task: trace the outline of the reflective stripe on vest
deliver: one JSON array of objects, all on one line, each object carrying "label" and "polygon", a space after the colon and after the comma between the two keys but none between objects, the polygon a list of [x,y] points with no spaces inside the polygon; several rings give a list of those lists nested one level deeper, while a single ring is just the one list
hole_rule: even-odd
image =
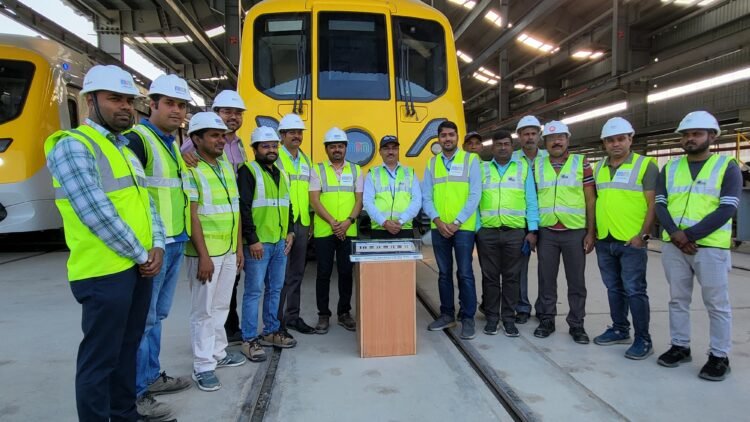
[{"label": "reflective stripe on vest", "polygon": [[290,183],[290,197],[293,214],[293,221],[298,221],[304,226],[310,226],[309,188],[310,172],[313,171],[308,157],[300,150],[298,154],[300,158],[300,168],[296,169],[289,155],[284,151],[280,151],[276,164],[287,173]]},{"label": "reflective stripe on vest", "polygon": [[[82,143],[94,157],[99,174],[99,182],[103,191],[111,202],[123,222],[131,229],[142,246],[147,250],[151,249],[153,240],[152,221],[149,195],[145,185],[145,178],[141,164],[132,152],[126,148],[121,149],[92,127],[84,125],[70,131],[58,131],[46,139],[44,147],[47,157],[58,142],[65,138],[73,138]],[[70,251],[68,262],[68,277],[71,282],[119,273],[133,267],[136,263],[117,254],[89,229],[76,213],[58,181],[53,177],[52,181],[55,192],[55,203],[62,216],[66,241]]]},{"label": "reflective stripe on vest", "polygon": [[[478,159],[476,155],[467,153],[459,149],[454,155],[450,173],[442,161],[442,154],[432,157],[428,162],[428,170],[431,175],[433,183],[433,202],[439,217],[444,223],[449,224],[455,221],[468,199],[470,186],[469,184],[470,168],[474,160]],[[458,228],[462,230],[475,231],[477,227],[476,221],[478,217],[476,211]],[[431,221],[431,227],[436,228],[435,224]]]},{"label": "reflective stripe on vest", "polygon": [[284,239],[288,232],[289,210],[290,202],[289,198],[288,179],[284,171],[280,170],[280,177],[278,187],[269,172],[261,168],[257,161],[244,163],[252,173],[255,179],[255,189],[252,204],[252,211],[253,221],[256,227],[256,235],[261,243],[276,243]]},{"label": "reflective stripe on vest", "polygon": [[607,164],[608,158],[597,163],[594,173],[598,197],[596,203],[596,213],[597,235],[598,239],[605,239],[610,235],[620,241],[626,242],[640,234],[649,207],[643,192],[643,178],[650,162],[650,158],[633,153],[631,163],[622,163],[613,177]]},{"label": "reflective stripe on vest", "polygon": [[165,233],[167,237],[175,237],[184,232],[190,235],[190,214],[189,199],[182,186],[182,172],[187,171],[178,146],[175,141],[171,145],[171,152],[157,134],[147,126],[142,123],[133,127],[131,131],[139,136],[143,143],[147,158],[145,169],[148,189],[165,227]]},{"label": "reflective stripe on vest", "polygon": [[[199,160],[197,167],[188,169],[195,179],[199,193],[199,197],[197,210],[207,250],[210,256],[219,256],[235,252],[237,244],[239,219],[239,202],[238,191],[233,168],[226,157],[216,159],[223,177],[221,179],[213,167],[203,160]],[[191,241],[186,246],[185,254],[189,256],[199,256]]]},{"label": "reflective stripe on vest", "polygon": [[581,229],[586,227],[586,206],[583,185],[583,177],[584,157],[577,154],[570,154],[558,175],[552,166],[549,156],[535,162],[535,177],[537,184],[540,219],[540,227],[552,227],[559,221],[569,229]]},{"label": "reflective stripe on vest", "polygon": [[[720,155],[712,154],[703,166],[694,181],[691,174],[686,157],[670,160],[665,167],[668,210],[680,230],[693,226],[719,207],[721,186],[727,167],[735,158]],[[695,242],[701,246],[729,249],[731,245],[731,233],[732,219],[730,218],[724,225],[709,235]],[[663,240],[667,241],[671,240],[666,230],[663,234]]]},{"label": "reflective stripe on vest", "polygon": [[[386,167],[384,165],[372,168],[368,176],[371,179],[375,193],[374,198],[374,205],[387,220],[399,220],[400,216],[408,209],[412,198],[411,189],[414,178],[414,173],[413,169],[399,165],[396,171],[396,178],[392,189],[390,183],[391,176]],[[371,229],[384,230],[375,220],[371,218]],[[407,220],[402,226],[403,229],[412,229],[412,220]]]},{"label": "reflective stripe on vest", "polygon": [[491,162],[482,162],[482,195],[479,207],[479,211],[482,227],[493,228],[504,226],[515,228],[526,228],[525,212],[526,206],[525,184],[528,173],[528,165],[523,161],[512,159],[501,179],[498,168]]},{"label": "reflective stripe on vest", "polygon": [[[347,177],[351,177],[351,184],[347,185],[341,185],[330,163],[320,163],[315,167],[315,171],[320,181],[321,186],[320,203],[332,217],[337,221],[344,221],[349,218],[354,208],[356,201],[355,189],[356,185],[356,181],[361,171],[360,167],[352,163],[346,162],[342,171],[341,178]],[[316,214],[314,226],[314,237],[325,237],[333,235],[332,227],[324,220]],[[347,231],[346,235],[352,237],[357,235],[357,224],[352,224]]]}]

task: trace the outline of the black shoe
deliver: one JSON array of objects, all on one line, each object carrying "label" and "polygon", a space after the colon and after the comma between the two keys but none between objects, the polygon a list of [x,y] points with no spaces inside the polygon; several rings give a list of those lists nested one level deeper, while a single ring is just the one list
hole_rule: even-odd
[{"label": "black shoe", "polygon": [[569,332],[575,342],[579,344],[589,344],[590,342],[589,336],[588,336],[583,327],[570,327]]},{"label": "black shoe", "polygon": [[486,311],[483,303],[480,303],[477,309],[481,314],[486,315]]},{"label": "black shoe", "polygon": [[488,335],[496,335],[498,332],[498,321],[494,321],[488,320],[484,328],[483,332]]},{"label": "black shoe", "polygon": [[728,358],[726,357],[717,357],[711,354],[709,354],[708,360],[699,373],[700,378],[712,381],[723,381],[731,371]]},{"label": "black shoe", "polygon": [[302,318],[298,318],[294,320],[286,323],[286,328],[291,329],[303,334],[315,334],[316,330],[312,327],[306,324]]},{"label": "black shoe", "polygon": [[526,324],[530,318],[530,314],[528,313],[522,312],[518,312],[515,318],[515,323],[518,324]]},{"label": "black shoe", "polygon": [[690,349],[689,347],[684,347],[673,345],[668,351],[664,353],[658,358],[657,363],[662,366],[671,368],[679,366],[679,364],[684,363],[690,362],[692,361]]},{"label": "black shoe", "polygon": [[339,317],[338,318],[338,325],[339,325],[345,328],[346,330],[351,331],[356,331],[356,322],[348,312],[337,316]]},{"label": "black shoe", "polygon": [[520,336],[520,334],[516,326],[514,321],[510,320],[511,321],[505,321],[503,322],[503,326],[504,332],[507,337],[516,337]]},{"label": "black shoe", "polygon": [[241,344],[243,340],[241,331],[237,331],[231,334],[227,331],[227,341],[228,345],[237,345]]},{"label": "black shoe", "polygon": [[555,325],[553,319],[542,319],[538,327],[535,329],[534,334],[535,337],[544,338],[548,337],[548,336],[555,331]]}]

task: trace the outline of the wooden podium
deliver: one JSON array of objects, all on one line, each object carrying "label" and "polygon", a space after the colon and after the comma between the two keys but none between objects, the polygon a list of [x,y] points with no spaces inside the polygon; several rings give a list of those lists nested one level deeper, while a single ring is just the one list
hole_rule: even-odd
[{"label": "wooden podium", "polygon": [[416,260],[403,260],[401,261],[358,262],[355,267],[357,302],[357,323],[360,352],[361,357],[378,357],[416,354]]}]

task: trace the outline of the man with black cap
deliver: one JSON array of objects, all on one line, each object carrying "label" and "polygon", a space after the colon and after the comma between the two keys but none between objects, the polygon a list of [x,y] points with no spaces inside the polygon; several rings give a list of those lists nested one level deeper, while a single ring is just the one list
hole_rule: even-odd
[{"label": "man with black cap", "polygon": [[465,136],[463,146],[463,150],[470,153],[475,153],[479,155],[483,148],[482,140],[482,136],[476,131],[472,131]]},{"label": "man with black cap", "polygon": [[383,165],[372,168],[365,179],[364,192],[364,207],[371,219],[372,239],[395,238],[413,238],[412,221],[419,211],[422,199],[420,187],[413,168],[404,166],[399,163],[399,143],[396,136],[388,135],[381,138],[379,152],[383,160]]}]

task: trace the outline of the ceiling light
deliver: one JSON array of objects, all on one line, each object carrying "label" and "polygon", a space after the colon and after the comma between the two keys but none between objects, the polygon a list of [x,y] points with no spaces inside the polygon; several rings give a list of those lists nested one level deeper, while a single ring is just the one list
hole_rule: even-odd
[{"label": "ceiling light", "polygon": [[502,27],[502,18],[498,13],[493,10],[489,10],[485,15],[485,18],[494,23],[497,27]]},{"label": "ceiling light", "polygon": [[526,91],[527,90],[531,90],[535,88],[534,87],[530,85],[529,85],[525,86]]},{"label": "ceiling light", "polygon": [[555,52],[559,49],[549,44],[547,44],[535,38],[528,35],[528,34],[523,33],[518,36],[517,40],[529,46],[544,52],[546,53]]},{"label": "ceiling light", "polygon": [[466,54],[459,50],[457,50],[457,55],[460,59],[466,63],[471,63],[473,60],[470,56]]},{"label": "ceiling light", "polygon": [[476,2],[471,0],[470,0],[463,4],[463,8],[464,7],[470,10],[474,8],[476,6]]},{"label": "ceiling light", "polygon": [[697,4],[698,6],[703,7],[711,4],[714,3],[715,0],[703,0]]},{"label": "ceiling light", "polygon": [[526,85],[524,84],[518,83],[514,85],[514,88],[517,89],[525,89],[526,87]]},{"label": "ceiling light", "polygon": [[572,58],[581,59],[585,59],[592,55],[592,51],[588,50],[579,50],[577,51],[571,55]]},{"label": "ceiling light", "polygon": [[594,109],[567,117],[561,120],[564,124],[571,124],[618,112],[622,111],[627,109],[627,104],[626,100],[621,102],[602,107]]},{"label": "ceiling light", "polygon": [[597,59],[603,56],[604,54],[604,52],[602,51],[597,51],[590,55],[592,56],[588,57],[593,60],[593,59]]},{"label": "ceiling light", "polygon": [[652,103],[675,97],[692,93],[702,91],[720,86],[729,84],[743,80],[750,79],[750,66],[740,70],[716,76],[695,82],[667,89],[647,95],[647,102]]},{"label": "ceiling light", "polygon": [[[181,35],[177,36],[148,36],[142,37],[136,36],[132,38],[139,43],[160,44],[179,44],[193,42],[192,38],[187,35]],[[210,39],[225,33],[225,29],[222,25],[205,31],[205,33]]]}]

